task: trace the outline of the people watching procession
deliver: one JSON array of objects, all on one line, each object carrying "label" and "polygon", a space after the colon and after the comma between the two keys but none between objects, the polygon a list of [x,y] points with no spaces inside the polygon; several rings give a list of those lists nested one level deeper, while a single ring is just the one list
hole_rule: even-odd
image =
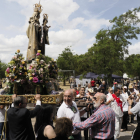
[{"label": "people watching procession", "polygon": [[[108,89],[108,94],[102,93],[98,91],[95,91],[96,87],[96,83],[94,89],[92,87],[90,83],[89,83],[86,91],[84,86],[79,86],[79,93],[77,96],[76,88],[69,89],[64,92],[63,102],[58,109],[57,114],[57,118],[55,124],[55,128],[53,121],[53,108],[51,105],[47,106],[41,106],[40,95],[36,94],[35,99],[37,100],[36,105],[34,110],[29,111],[26,107],[27,103],[26,99],[22,96],[16,96],[15,94],[12,96],[13,102],[11,106],[7,112],[8,119],[6,135],[6,140],[30,140],[28,139],[37,140],[48,140],[46,139],[59,140],[60,138],[63,140],[71,139],[80,140],[82,139],[81,135],[81,131],[84,130],[84,139],[86,140],[90,137],[94,140],[117,140],[121,132],[129,130],[128,125],[130,123],[134,123],[136,117],[137,122],[137,126],[132,135],[132,140],[139,140],[140,122],[140,110],[139,108],[140,104],[139,100],[140,96],[137,84],[133,85],[134,84],[129,83],[128,90],[126,85],[123,86],[122,89],[115,85],[114,88],[110,87]],[[0,131],[2,136],[2,130],[4,123],[4,119],[5,107],[1,105],[0,107],[1,115]],[[82,98],[86,104],[86,106],[80,108],[77,104],[76,99],[81,100]],[[32,127],[31,120],[32,117],[36,117],[36,120],[34,128]],[[105,84],[103,80],[102,85],[99,86],[101,91]],[[129,115],[131,115],[131,120],[129,120]],[[89,136],[88,131],[91,131],[90,135]]]}]

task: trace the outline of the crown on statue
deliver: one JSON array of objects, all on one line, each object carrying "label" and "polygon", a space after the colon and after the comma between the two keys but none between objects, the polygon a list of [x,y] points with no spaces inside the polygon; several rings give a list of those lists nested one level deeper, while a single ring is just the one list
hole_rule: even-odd
[{"label": "crown on statue", "polygon": [[42,4],[41,6],[40,2],[37,4],[38,3],[34,4],[34,12],[38,12],[41,13],[43,9]]}]

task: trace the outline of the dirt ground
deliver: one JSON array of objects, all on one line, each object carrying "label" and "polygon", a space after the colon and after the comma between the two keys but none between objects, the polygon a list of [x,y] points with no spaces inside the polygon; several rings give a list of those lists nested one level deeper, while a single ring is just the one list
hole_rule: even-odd
[{"label": "dirt ground", "polygon": [[67,85],[63,86],[63,82],[59,82],[59,85],[61,89],[66,90],[70,88],[70,84],[67,80],[66,82],[66,84]]}]

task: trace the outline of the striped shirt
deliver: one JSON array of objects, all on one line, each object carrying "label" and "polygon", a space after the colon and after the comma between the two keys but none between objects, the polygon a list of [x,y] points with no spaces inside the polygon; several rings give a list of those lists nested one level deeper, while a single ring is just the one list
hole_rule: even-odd
[{"label": "striped shirt", "polygon": [[111,108],[104,104],[100,105],[100,107],[93,111],[95,112],[87,119],[83,122],[76,122],[78,123],[74,122],[73,125],[75,129],[77,129],[81,130],[91,128],[91,136],[92,138],[103,139],[109,139],[113,137],[114,136],[115,128],[115,114],[113,110]]}]

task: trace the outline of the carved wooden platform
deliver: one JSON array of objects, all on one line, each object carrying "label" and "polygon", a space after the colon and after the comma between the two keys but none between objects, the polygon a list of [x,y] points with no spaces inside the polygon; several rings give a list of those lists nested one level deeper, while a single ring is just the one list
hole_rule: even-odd
[{"label": "carved wooden platform", "polygon": [[[59,94],[61,95],[57,94],[59,95],[41,95],[41,103],[44,104],[59,104],[60,103],[62,98],[59,97],[63,95]],[[0,104],[12,104],[12,95],[0,95]],[[27,99],[27,103],[36,103],[36,101],[34,97],[36,95],[16,95],[19,96],[23,96]]]}]

